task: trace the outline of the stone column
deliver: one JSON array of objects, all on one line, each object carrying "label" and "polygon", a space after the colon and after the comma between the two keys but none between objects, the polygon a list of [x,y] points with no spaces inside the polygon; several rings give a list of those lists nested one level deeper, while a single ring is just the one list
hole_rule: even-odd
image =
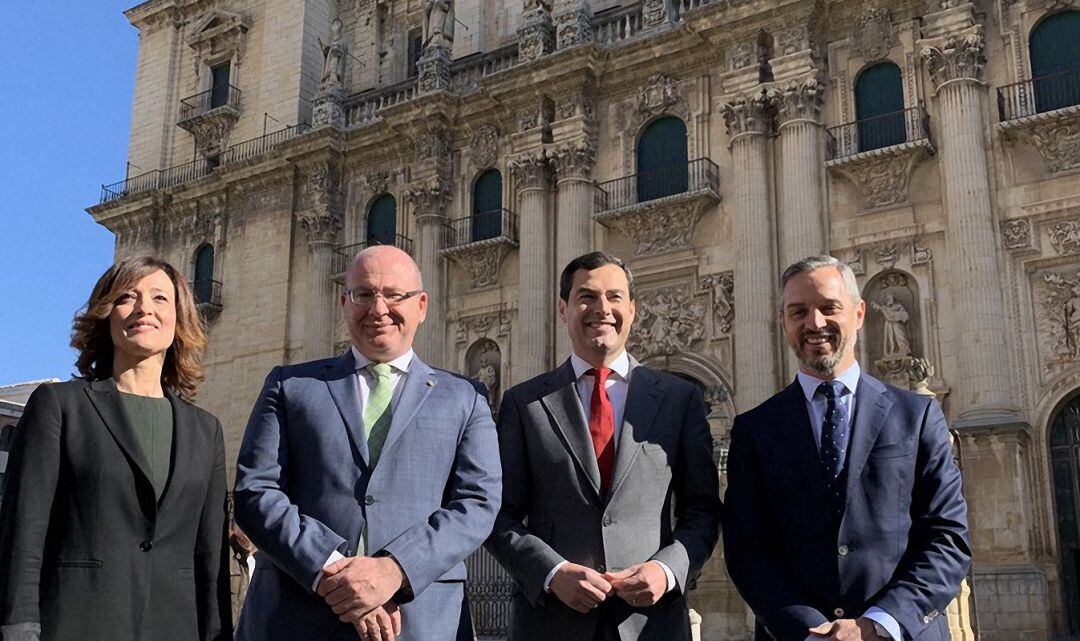
[{"label": "stone column", "polygon": [[737,302],[733,324],[736,404],[738,412],[750,409],[775,393],[778,389],[776,372],[778,365],[776,336],[777,310],[775,299],[778,277],[775,258],[773,214],[770,205],[768,161],[769,97],[762,88],[748,95],[733,97],[720,105],[729,133],[733,164],[731,198],[734,244],[737,254],[734,282],[734,298]]},{"label": "stone column", "polygon": [[522,382],[551,368],[552,322],[551,310],[557,297],[555,286],[556,278],[552,257],[552,222],[549,215],[551,179],[548,154],[543,150],[510,162],[509,167],[517,188],[519,232],[522,241],[519,251],[518,318],[512,334],[512,374],[514,383]]},{"label": "stone column", "polygon": [[415,351],[425,363],[437,367],[446,365],[445,343],[446,325],[446,274],[445,259],[441,254],[447,222],[446,210],[449,200],[449,183],[438,177],[432,177],[406,192],[406,197],[413,205],[419,230],[418,246],[416,259],[422,275],[424,288],[428,296],[428,306],[426,320],[417,332],[414,342]]},{"label": "stone column", "polygon": [[[992,215],[987,154],[984,144],[983,97],[985,86],[979,79],[985,61],[983,29],[973,21],[970,4],[942,13],[953,26],[959,17],[961,28],[920,42],[921,52],[937,91],[941,159],[945,207],[947,214],[946,236],[949,252],[956,317],[964,319],[956,350],[959,366],[951,403],[959,412],[958,426],[969,424],[1007,423],[1017,418],[1008,345],[1003,328],[1007,327],[1001,290],[1002,275],[998,265]],[[931,28],[936,21],[932,14],[927,17]]]},{"label": "stone column", "polygon": [[[558,149],[552,156],[552,162],[557,174],[555,259],[552,268],[552,273],[556,279],[569,261],[593,249],[592,239],[593,183],[591,175],[596,153],[596,143],[589,139],[580,139]],[[571,348],[568,333],[555,320],[555,361],[558,362],[570,354]],[[557,318],[557,311],[552,318]],[[557,292],[557,281],[554,286]]]},{"label": "stone column", "polygon": [[332,356],[334,317],[338,308],[334,295],[334,285],[331,278],[333,248],[342,225],[341,166],[336,160],[324,160],[303,168],[305,178],[304,193],[302,199],[305,208],[297,213],[298,224],[305,230],[311,255],[310,286],[310,303],[305,315],[306,326],[305,357],[310,360]]},{"label": "stone column", "polygon": [[816,75],[805,79],[792,81],[779,89],[777,118],[780,143],[780,169],[781,175],[778,218],[778,267],[781,271],[787,266],[805,257],[824,253],[827,248],[828,233],[823,208],[820,110],[822,102],[823,88]]}]

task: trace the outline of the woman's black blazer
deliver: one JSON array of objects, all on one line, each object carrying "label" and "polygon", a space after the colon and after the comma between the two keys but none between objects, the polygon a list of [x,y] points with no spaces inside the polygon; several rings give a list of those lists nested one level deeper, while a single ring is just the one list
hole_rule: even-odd
[{"label": "woman's black blazer", "polygon": [[5,638],[29,638],[40,623],[40,638],[46,641],[211,641],[231,638],[226,508],[226,478],[222,429],[214,416],[173,396],[174,432],[171,472],[161,500],[156,500],[147,464],[121,402],[115,383],[110,379],[90,383],[80,380],[39,386],[32,396],[16,430],[7,470],[7,484],[0,513],[0,622]]}]

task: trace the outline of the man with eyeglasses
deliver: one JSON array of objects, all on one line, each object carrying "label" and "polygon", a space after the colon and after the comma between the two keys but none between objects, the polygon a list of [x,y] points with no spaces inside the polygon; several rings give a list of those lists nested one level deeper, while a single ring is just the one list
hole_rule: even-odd
[{"label": "man with eyeglasses", "polygon": [[253,410],[239,454],[235,494],[236,520],[261,551],[236,634],[237,640],[356,639],[379,641],[445,641],[472,636],[464,589],[466,556],[478,548],[491,529],[500,502],[501,472],[495,428],[481,387],[468,379],[426,366],[412,350],[414,334],[425,318],[428,301],[417,266],[406,252],[384,245],[363,250],[348,269],[341,305],[353,346],[339,357],[273,369]]}]

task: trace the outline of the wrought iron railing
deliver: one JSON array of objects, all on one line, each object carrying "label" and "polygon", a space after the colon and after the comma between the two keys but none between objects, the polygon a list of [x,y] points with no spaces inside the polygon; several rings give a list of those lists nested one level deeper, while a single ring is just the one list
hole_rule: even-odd
[{"label": "wrought iron railing", "polygon": [[304,122],[296,125],[287,126],[283,129],[249,140],[238,143],[228,148],[222,156],[222,163],[225,164],[242,161],[268,152],[280,144],[296,136],[307,132],[311,128],[308,123]]},{"label": "wrought iron railing", "polygon": [[468,597],[475,633],[478,638],[505,638],[508,630],[511,597],[514,589],[513,579],[486,549],[480,548],[466,559],[465,563],[468,571]]},{"label": "wrought iron railing", "polygon": [[222,283],[216,280],[205,278],[201,278],[195,280],[192,284],[192,289],[197,305],[221,308],[221,289]]},{"label": "wrought iron railing", "polygon": [[357,253],[370,246],[385,245],[392,245],[408,253],[413,254],[413,240],[400,234],[394,234],[393,239],[385,238],[381,239],[373,237],[363,242],[336,246],[333,250],[331,268],[334,275],[341,274],[346,271]]},{"label": "wrought iron railing", "polygon": [[208,90],[180,100],[178,122],[184,122],[221,107],[229,107],[239,112],[240,107],[241,93],[239,89],[230,84],[226,88]]},{"label": "wrought iron railing", "polygon": [[1071,106],[1080,105],[1080,68],[1041,76],[998,88],[997,95],[999,118],[1002,122]]},{"label": "wrought iron railing", "polygon": [[601,45],[614,45],[635,35],[641,31],[643,23],[641,3],[636,3],[629,7],[604,13],[594,17],[592,28],[595,41]]},{"label": "wrought iron railing", "polygon": [[719,194],[719,172],[717,166],[707,158],[700,158],[685,164],[672,165],[655,170],[643,172],[598,184],[596,193],[595,212],[612,210],[669,196],[707,189]]},{"label": "wrought iron railing", "polygon": [[[132,195],[173,186],[209,175],[213,170],[215,165],[206,159],[198,159],[165,169],[149,171],[112,184],[102,185],[100,203],[105,203]],[[300,123],[272,133],[231,146],[219,158],[219,165],[242,161],[269,151],[286,141],[309,130],[307,123]]]},{"label": "wrought iron railing", "polygon": [[450,221],[446,227],[443,248],[459,247],[484,240],[501,237],[514,241],[518,240],[517,216],[504,208],[475,214]]},{"label": "wrought iron railing", "polygon": [[826,143],[828,156],[830,160],[851,156],[860,153],[930,138],[928,116],[924,107],[921,103],[917,106],[828,128],[826,132]]}]

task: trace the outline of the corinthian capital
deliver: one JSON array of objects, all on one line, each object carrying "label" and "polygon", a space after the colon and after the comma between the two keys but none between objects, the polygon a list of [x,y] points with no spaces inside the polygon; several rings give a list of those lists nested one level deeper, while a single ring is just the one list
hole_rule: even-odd
[{"label": "corinthian capital", "polygon": [[969,79],[979,81],[986,59],[984,51],[985,41],[981,25],[975,24],[961,31],[932,40],[922,41],[921,55],[936,87],[953,80]]},{"label": "corinthian capital", "polygon": [[451,198],[449,182],[440,176],[432,176],[428,178],[418,181],[414,187],[406,190],[405,195],[407,201],[412,204],[416,212],[418,224],[441,223],[446,215],[446,210]]},{"label": "corinthian capital", "polygon": [[733,138],[741,134],[756,133],[768,133],[770,126],[771,104],[777,96],[776,90],[768,90],[761,88],[748,94],[732,97],[728,100],[721,103],[720,108],[725,121],[729,137]]},{"label": "corinthian capital", "polygon": [[777,120],[780,125],[793,120],[811,120],[819,123],[821,106],[823,102],[824,87],[817,76],[811,76],[800,80],[794,79],[776,90]]},{"label": "corinthian capital", "polygon": [[597,151],[596,143],[592,139],[584,138],[569,143],[555,150],[551,155],[551,163],[560,179],[573,178],[588,178],[591,174]]},{"label": "corinthian capital", "polygon": [[544,149],[536,153],[520,157],[507,163],[511,174],[520,189],[543,189],[547,187],[550,179],[550,167],[551,161],[550,154]]}]

